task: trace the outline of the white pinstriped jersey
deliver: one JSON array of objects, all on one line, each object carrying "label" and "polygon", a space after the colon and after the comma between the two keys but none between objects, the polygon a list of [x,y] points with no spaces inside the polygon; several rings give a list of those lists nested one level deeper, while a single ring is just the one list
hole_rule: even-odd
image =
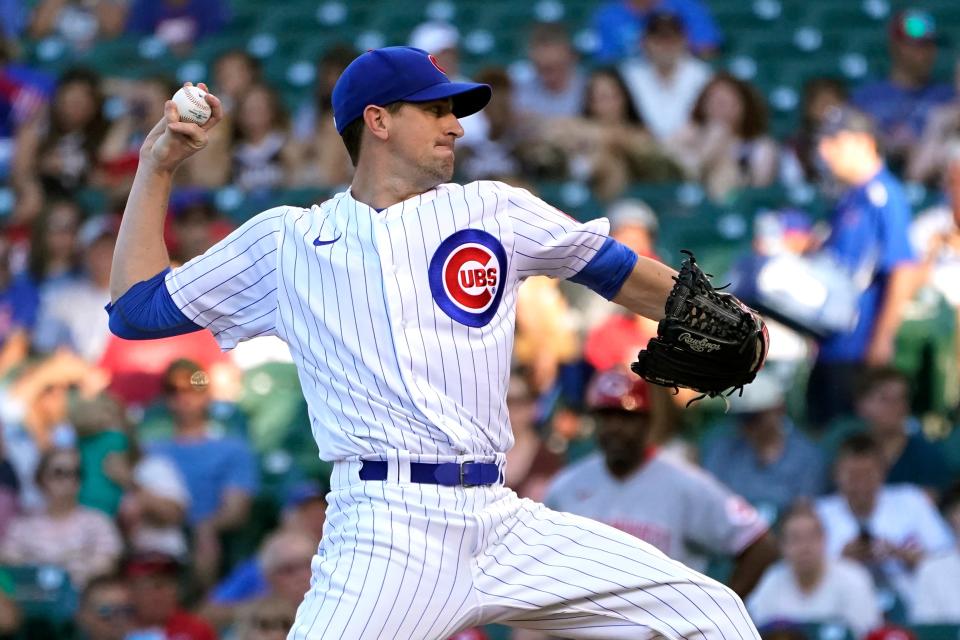
[{"label": "white pinstriped jersey", "polygon": [[275,335],[287,341],[295,358],[321,458],[333,460],[400,449],[419,454],[454,455],[503,453],[514,444],[505,401],[513,339],[517,288],[524,278],[540,274],[566,278],[577,274],[594,256],[608,236],[609,226],[605,217],[581,224],[522,189],[484,180],[463,185],[445,184],[378,212],[344,192],[311,209],[280,207],[260,213],[204,254],[167,274],[166,285],[177,306],[194,322],[209,329],[224,350],[254,336]]}]

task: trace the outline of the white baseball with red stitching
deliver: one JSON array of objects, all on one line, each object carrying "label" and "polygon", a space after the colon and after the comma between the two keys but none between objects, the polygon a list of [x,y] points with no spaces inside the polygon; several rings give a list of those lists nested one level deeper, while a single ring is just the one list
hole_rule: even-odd
[{"label": "white baseball with red stitching", "polygon": [[182,87],[176,92],[172,98],[177,107],[181,122],[192,122],[202,126],[210,117],[212,112],[210,105],[205,100],[206,92],[194,86]]}]

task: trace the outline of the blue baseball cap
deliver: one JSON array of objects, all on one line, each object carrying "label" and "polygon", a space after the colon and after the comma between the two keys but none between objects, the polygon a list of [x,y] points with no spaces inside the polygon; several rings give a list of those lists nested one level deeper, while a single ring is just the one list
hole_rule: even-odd
[{"label": "blue baseball cap", "polygon": [[361,116],[367,105],[384,106],[398,101],[413,102],[424,102],[453,97],[453,113],[458,118],[468,116],[481,110],[490,100],[492,91],[489,85],[476,83],[451,82],[433,56],[424,50],[405,46],[395,46],[371,50],[359,56],[344,70],[333,89],[332,100],[335,123],[338,133],[342,133],[347,126]]}]

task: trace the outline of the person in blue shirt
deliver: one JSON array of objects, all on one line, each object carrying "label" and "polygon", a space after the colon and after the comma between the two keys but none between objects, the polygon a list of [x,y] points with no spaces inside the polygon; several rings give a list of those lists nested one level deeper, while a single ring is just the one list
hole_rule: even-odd
[{"label": "person in blue shirt", "polygon": [[241,527],[248,519],[253,498],[259,489],[259,474],[256,458],[249,444],[241,438],[228,436],[218,437],[210,431],[209,410],[211,401],[207,374],[194,361],[178,360],[171,364],[164,376],[165,393],[168,406],[174,417],[175,432],[172,440],[156,443],[149,448],[149,453],[168,456],[184,477],[191,499],[187,520],[193,532],[197,577],[208,586],[218,573],[221,553],[220,538],[223,534]]},{"label": "person in blue shirt", "polygon": [[716,52],[722,41],[722,35],[709,10],[701,0],[618,0],[606,3],[597,10],[592,19],[593,27],[599,39],[599,45],[594,55],[598,62],[609,63],[643,53],[640,44],[648,16],[655,12],[665,12],[674,14],[682,20],[692,52],[701,57],[708,57]]},{"label": "person in blue shirt", "polygon": [[938,52],[938,35],[933,15],[918,9],[906,9],[893,16],[889,29],[890,71],[887,78],[862,85],[853,92],[851,99],[853,105],[873,118],[878,128],[881,141],[889,162],[895,169],[901,167],[908,154],[920,139],[929,116],[934,107],[950,101],[955,93],[949,84],[935,82],[932,76]]},{"label": "person in blue shirt", "polygon": [[814,427],[822,427],[835,416],[852,413],[853,385],[864,364],[875,366],[890,363],[904,307],[915,290],[918,272],[907,234],[911,211],[902,184],[888,171],[879,150],[872,122],[865,114],[848,107],[829,110],[818,134],[818,152],[831,173],[845,188],[832,213],[830,224],[831,230],[821,250],[831,254],[837,264],[865,286],[859,298],[858,321],[852,331],[833,334],[820,342],[817,360],[808,384],[808,418]]}]

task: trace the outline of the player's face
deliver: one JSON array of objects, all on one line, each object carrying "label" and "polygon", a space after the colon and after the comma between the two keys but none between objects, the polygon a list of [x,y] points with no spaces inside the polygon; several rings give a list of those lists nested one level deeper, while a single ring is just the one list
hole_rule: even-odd
[{"label": "player's face", "polygon": [[454,155],[455,140],[463,136],[463,129],[452,111],[452,99],[446,99],[420,103],[406,103],[391,119],[389,134],[390,149],[404,164],[415,172],[414,180],[420,186],[431,188],[452,178],[454,169]]},{"label": "player's face", "polygon": [[597,412],[597,443],[604,455],[608,470],[616,477],[621,478],[625,477],[638,467],[642,460],[647,441],[649,420],[646,414],[616,410]]}]

